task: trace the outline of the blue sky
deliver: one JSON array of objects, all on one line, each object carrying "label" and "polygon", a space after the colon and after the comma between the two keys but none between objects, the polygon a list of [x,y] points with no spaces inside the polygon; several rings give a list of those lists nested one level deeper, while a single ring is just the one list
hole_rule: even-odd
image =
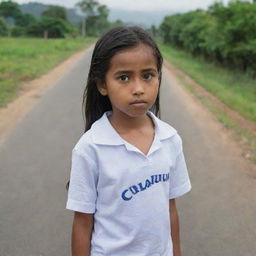
[{"label": "blue sky", "polygon": [[[101,4],[106,4],[110,8],[117,8],[130,10],[147,11],[162,10],[179,11],[183,11],[192,10],[198,8],[206,8],[210,5],[216,1],[214,0],[158,0],[103,0],[97,0]],[[75,3],[80,0],[13,0],[18,3],[39,2],[49,4],[60,5],[68,7],[73,7]],[[224,4],[230,1],[228,0],[223,0]]]}]

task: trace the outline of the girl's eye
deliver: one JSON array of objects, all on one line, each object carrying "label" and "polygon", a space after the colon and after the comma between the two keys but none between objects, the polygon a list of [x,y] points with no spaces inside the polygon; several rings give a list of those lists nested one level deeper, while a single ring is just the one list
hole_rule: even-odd
[{"label": "girl's eye", "polygon": [[129,77],[125,75],[123,75],[119,77],[120,78],[117,78],[123,82],[127,82],[129,79]]},{"label": "girl's eye", "polygon": [[146,80],[151,80],[153,76],[152,74],[148,73],[149,74],[145,74],[144,77]]}]

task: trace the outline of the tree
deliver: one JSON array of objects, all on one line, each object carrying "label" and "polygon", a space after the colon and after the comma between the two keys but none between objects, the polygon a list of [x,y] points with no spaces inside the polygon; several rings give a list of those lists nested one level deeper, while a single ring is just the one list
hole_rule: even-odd
[{"label": "tree", "polygon": [[34,16],[30,14],[20,14],[22,15],[18,15],[16,19],[16,25],[19,26],[26,27],[36,22],[36,20]]},{"label": "tree", "polygon": [[157,29],[155,25],[151,25],[151,26],[149,30],[152,35],[152,36],[156,38],[157,34]]},{"label": "tree", "polygon": [[28,28],[28,35],[39,37],[41,37],[44,35],[48,38],[64,38],[68,33],[72,32],[73,27],[68,23],[61,19],[49,17],[42,17],[42,18],[39,22],[32,25]]},{"label": "tree", "polygon": [[160,26],[160,31],[165,43],[173,45],[177,47],[182,48],[194,54],[204,56],[209,60],[217,62],[225,66],[238,69],[256,75],[256,40],[255,36],[256,18],[256,5],[243,1],[234,0],[229,2],[230,3],[226,6],[221,2],[217,2],[210,6],[207,11],[200,10],[192,11],[182,14],[178,14],[166,17]]},{"label": "tree", "polygon": [[7,26],[3,17],[0,17],[0,36],[5,36],[9,33],[8,32]]},{"label": "tree", "polygon": [[96,14],[96,10],[95,10],[99,5],[98,1],[96,0],[82,0],[75,5],[78,6],[81,10],[83,12],[87,15],[85,16],[92,16]]},{"label": "tree", "polygon": [[4,18],[13,17],[15,19],[20,15],[22,14],[18,4],[11,1],[4,1],[0,3],[0,16],[3,16]]},{"label": "tree", "polygon": [[12,36],[22,36],[26,35],[26,31],[28,26],[36,22],[35,17],[30,14],[23,14],[20,9],[18,4],[11,1],[4,1],[0,3],[0,16],[4,17],[6,22],[7,23],[12,25],[13,26],[9,26],[9,31]]},{"label": "tree", "polygon": [[57,18],[67,21],[67,13],[65,8],[64,7],[56,6],[49,6],[42,14],[42,16],[47,17]]},{"label": "tree", "polygon": [[110,22],[109,24],[108,17],[109,11],[106,5],[99,5],[96,11],[96,14],[92,16],[90,16],[86,19],[87,29],[87,35],[90,36],[98,36],[104,32],[104,31],[110,27]]},{"label": "tree", "polygon": [[82,28],[82,36],[86,36],[86,23],[87,19],[91,16],[95,16],[96,12],[96,8],[100,5],[99,4],[97,0],[81,0],[80,2],[76,3],[76,6],[80,8],[81,11],[85,14],[85,18],[83,19]]},{"label": "tree", "polygon": [[112,28],[113,27],[122,26],[124,23],[120,20],[119,19],[115,21],[110,23],[110,27]]},{"label": "tree", "polygon": [[109,10],[106,5],[99,5],[97,9],[97,12],[99,16],[105,19],[107,19],[109,14]]}]

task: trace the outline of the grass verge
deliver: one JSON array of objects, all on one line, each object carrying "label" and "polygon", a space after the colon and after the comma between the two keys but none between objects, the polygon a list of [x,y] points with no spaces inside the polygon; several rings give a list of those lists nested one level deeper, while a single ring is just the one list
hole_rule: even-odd
[{"label": "grass verge", "polygon": [[21,38],[0,38],[0,60],[1,58],[0,67],[0,107],[4,107],[7,103],[11,101],[16,97],[21,84],[23,82],[31,80],[49,71],[74,53],[84,48],[94,41],[96,38],[89,38],[81,39],[83,38],[69,39],[51,39]]},{"label": "grass verge", "polygon": [[[192,79],[210,92],[231,108],[233,109],[246,118],[254,122],[256,121],[256,80],[248,77],[242,74],[233,73],[229,70],[225,70],[212,64],[210,64],[200,58],[195,58],[183,51],[177,50],[165,45],[160,45],[161,51],[166,59],[171,61],[175,66],[189,75]],[[217,118],[224,126],[230,130],[235,138],[242,146],[244,151],[243,156],[248,159],[252,160],[252,162],[256,163],[256,138],[251,132],[241,127],[239,123],[231,119],[226,113],[207,97],[197,94],[196,88],[181,76],[177,76],[188,91],[198,97],[201,101],[210,111],[214,113]],[[232,83],[230,84],[232,80],[235,84],[235,88],[232,88]],[[220,97],[220,95],[225,95],[225,97]],[[234,103],[236,107],[232,107]]]},{"label": "grass verge", "polygon": [[164,57],[169,60],[178,68],[185,72],[195,81],[210,92],[228,106],[237,112],[246,119],[256,122],[256,80],[240,72],[233,72],[208,62],[199,57],[194,57],[188,53],[163,44],[159,44]]}]

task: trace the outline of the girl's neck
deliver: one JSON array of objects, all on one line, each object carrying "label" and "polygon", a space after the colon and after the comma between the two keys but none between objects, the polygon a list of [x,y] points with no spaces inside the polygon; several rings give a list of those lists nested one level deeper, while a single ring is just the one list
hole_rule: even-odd
[{"label": "girl's neck", "polygon": [[126,115],[119,114],[114,112],[112,112],[112,114],[108,116],[108,118],[112,126],[120,133],[126,133],[131,132],[135,130],[141,130],[146,128],[154,127],[153,122],[146,112],[144,115],[137,117],[130,117]]}]

